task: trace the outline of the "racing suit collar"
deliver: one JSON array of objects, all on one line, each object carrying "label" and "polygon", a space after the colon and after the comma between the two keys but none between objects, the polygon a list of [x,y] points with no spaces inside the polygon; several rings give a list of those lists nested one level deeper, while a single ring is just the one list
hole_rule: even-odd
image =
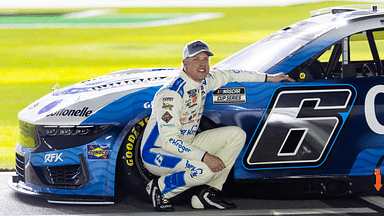
[{"label": "racing suit collar", "polygon": [[179,76],[185,80],[189,85],[198,89],[199,89],[204,82],[204,81],[200,83],[199,83],[195,81],[189,77],[187,75],[182,68],[179,72]]}]

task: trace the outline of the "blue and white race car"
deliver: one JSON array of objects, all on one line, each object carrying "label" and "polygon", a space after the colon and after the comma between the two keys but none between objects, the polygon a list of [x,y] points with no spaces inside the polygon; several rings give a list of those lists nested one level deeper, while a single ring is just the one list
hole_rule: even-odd
[{"label": "blue and white race car", "polygon": [[[298,81],[293,83],[230,83],[207,95],[204,115],[199,130],[229,125],[239,126],[248,134],[246,144],[235,164],[229,185],[246,184],[258,194],[273,195],[276,190],[279,197],[283,193],[302,196],[335,196],[382,193],[380,178],[384,171],[384,67],[381,59],[384,55],[384,11],[376,6],[362,7],[329,8],[313,12],[312,17],[289,26],[261,40],[216,64],[213,68],[253,70],[269,74],[283,72]],[[151,102],[156,91],[172,77],[176,75],[179,69],[166,68],[162,69],[138,69],[119,71],[56,90],[33,103],[19,113],[20,126],[20,138],[16,146],[16,175],[8,183],[16,192],[45,197],[48,201],[58,203],[113,203],[115,194],[119,189],[119,181],[138,196],[146,198],[145,185],[153,177],[143,166],[139,149],[141,137],[151,111]]]}]

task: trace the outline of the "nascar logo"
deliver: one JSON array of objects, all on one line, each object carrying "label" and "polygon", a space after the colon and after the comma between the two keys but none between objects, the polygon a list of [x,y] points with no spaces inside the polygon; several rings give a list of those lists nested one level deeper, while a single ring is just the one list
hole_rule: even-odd
[{"label": "nascar logo", "polygon": [[246,91],[245,87],[236,87],[232,88],[221,88],[212,93],[213,99],[213,104],[231,104],[242,103],[246,103]]}]

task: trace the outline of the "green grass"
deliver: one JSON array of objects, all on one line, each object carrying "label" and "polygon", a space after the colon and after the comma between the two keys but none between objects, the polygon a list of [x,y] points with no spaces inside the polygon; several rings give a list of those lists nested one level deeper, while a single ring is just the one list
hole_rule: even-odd
[{"label": "green grass", "polygon": [[[14,169],[14,145],[18,138],[18,122],[17,113],[35,100],[50,92],[50,88],[59,83],[61,87],[74,83],[118,70],[134,68],[155,67],[179,67],[181,62],[182,50],[187,42],[197,39],[205,40],[210,46],[215,55],[211,60],[212,65],[237,51],[280,29],[296,22],[310,17],[309,11],[332,6],[351,4],[356,4],[356,2],[323,2],[283,7],[216,8],[146,8],[118,9],[118,13],[185,13],[208,12],[222,12],[225,16],[221,18],[191,23],[160,27],[125,29],[0,29],[0,100],[1,104],[0,117],[0,169]],[[17,12],[31,12],[31,10],[19,10]],[[53,12],[62,12],[58,9]],[[38,12],[46,12],[45,9]]]}]

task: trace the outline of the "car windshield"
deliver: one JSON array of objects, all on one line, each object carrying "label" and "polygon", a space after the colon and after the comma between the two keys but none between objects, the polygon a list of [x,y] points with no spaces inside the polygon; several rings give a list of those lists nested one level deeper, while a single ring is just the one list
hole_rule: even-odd
[{"label": "car windshield", "polygon": [[261,72],[265,72],[272,67],[296,51],[303,47],[311,41],[325,33],[332,28],[331,26],[307,21],[302,21],[281,30],[257,42],[214,65],[214,68],[227,69],[232,69],[253,70]]}]

